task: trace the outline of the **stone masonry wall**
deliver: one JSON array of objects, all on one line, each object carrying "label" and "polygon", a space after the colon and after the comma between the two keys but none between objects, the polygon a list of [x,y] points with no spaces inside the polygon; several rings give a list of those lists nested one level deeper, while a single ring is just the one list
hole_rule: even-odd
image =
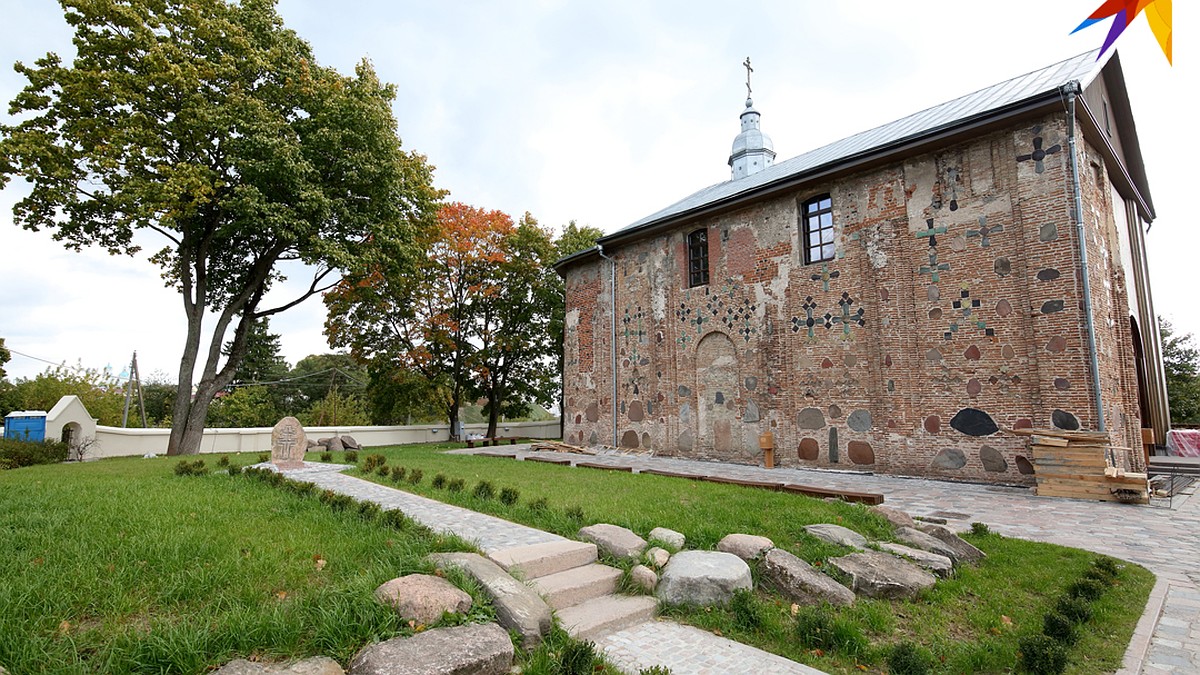
[{"label": "stone masonry wall", "polygon": [[[1028,482],[1032,471],[1024,438],[1000,430],[1024,427],[1096,428],[1073,219],[1064,117],[1052,116],[898,163],[820,184],[691,223],[609,252],[616,260],[617,445],[684,457],[758,463],[758,434],[774,431],[777,463],[790,466],[822,466],[1011,483]],[[1080,161],[1106,419],[1115,444],[1132,447],[1139,423],[1126,294],[1116,248],[1110,191],[1091,163],[1100,159],[1081,143]],[[613,444],[609,262],[594,259],[567,270],[566,399],[565,441],[586,445]],[[804,266],[799,232],[798,205],[826,192],[832,198],[837,248],[835,260]],[[710,284],[688,289],[686,236],[701,226],[709,233]]]}]

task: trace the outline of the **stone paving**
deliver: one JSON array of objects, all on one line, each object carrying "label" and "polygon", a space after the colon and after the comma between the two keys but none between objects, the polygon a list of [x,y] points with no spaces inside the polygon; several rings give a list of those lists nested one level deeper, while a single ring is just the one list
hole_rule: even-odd
[{"label": "stone paving", "polygon": [[[599,641],[599,645],[618,666],[633,672],[654,665],[665,665],[678,675],[697,674],[756,673],[786,675],[808,675],[822,672],[749,646],[667,620],[655,620],[615,633]],[[486,552],[530,544],[566,540],[563,537],[340,473],[350,466],[307,463],[305,468],[282,471],[288,477],[313,483],[319,487],[362,500],[374,501],[386,509],[397,509],[435,531],[453,534],[474,542]]]},{"label": "stone paving", "polygon": [[[788,481],[817,487],[884,494],[886,505],[904,510],[913,515],[947,517],[949,525],[963,529],[976,520],[987,524],[995,531],[1008,536],[1065,545],[1103,553],[1142,564],[1160,578],[1126,656],[1122,675],[1171,673],[1186,674],[1200,673],[1200,524],[1200,499],[1189,494],[1153,507],[1036,496],[1031,489],[952,482],[848,472],[748,466],[630,454],[572,455],[549,452],[529,453],[527,447],[518,446],[504,451],[552,457],[571,456],[573,460],[632,467],[636,471],[653,468],[675,472],[756,480]],[[497,448],[453,451],[457,453],[489,454]]]}]

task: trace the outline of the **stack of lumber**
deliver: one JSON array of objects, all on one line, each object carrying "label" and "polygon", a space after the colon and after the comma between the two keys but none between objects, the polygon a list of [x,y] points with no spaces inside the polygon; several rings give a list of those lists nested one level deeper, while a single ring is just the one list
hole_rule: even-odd
[{"label": "stack of lumber", "polygon": [[544,451],[574,453],[593,455],[597,454],[596,450],[591,449],[551,440],[539,440],[531,443],[530,449],[534,451]]},{"label": "stack of lumber", "polygon": [[1013,432],[1030,438],[1038,495],[1139,503],[1148,503],[1148,483],[1146,474],[1126,471],[1122,466],[1129,449],[1110,445],[1108,435],[1100,432],[1068,431],[1049,429],[1020,429]]}]

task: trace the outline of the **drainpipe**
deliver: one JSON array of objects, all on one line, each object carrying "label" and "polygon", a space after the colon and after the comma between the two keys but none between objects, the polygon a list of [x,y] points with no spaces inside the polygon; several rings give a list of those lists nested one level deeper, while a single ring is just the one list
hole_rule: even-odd
[{"label": "drainpipe", "polygon": [[1087,244],[1084,230],[1083,209],[1076,149],[1076,99],[1082,93],[1078,82],[1070,82],[1062,88],[1067,97],[1068,117],[1068,140],[1070,163],[1071,183],[1076,231],[1082,273],[1084,308],[1086,320],[1091,371],[1094,391],[1094,404],[1097,411],[1098,431],[1106,431],[1105,418],[1102,398],[1101,383],[1090,283]]},{"label": "drainpipe", "polygon": [[610,262],[611,278],[610,309],[610,325],[611,329],[610,342],[610,370],[612,381],[612,447],[618,447],[618,423],[617,419],[618,407],[617,401],[618,393],[616,344],[616,260],[604,254],[603,245],[596,244],[600,257]]}]

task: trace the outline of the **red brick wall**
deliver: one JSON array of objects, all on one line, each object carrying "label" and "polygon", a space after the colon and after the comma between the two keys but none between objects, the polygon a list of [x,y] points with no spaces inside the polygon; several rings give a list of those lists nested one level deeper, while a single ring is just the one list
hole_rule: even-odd
[{"label": "red brick wall", "polygon": [[[1072,222],[1066,128],[1063,116],[1053,116],[870,171],[810,186],[739,209],[682,224],[674,231],[616,249],[617,440],[620,445],[651,448],[661,454],[752,463],[758,461],[757,436],[768,429],[775,433],[777,461],[788,466],[826,466],[1009,483],[1028,481],[1025,438],[988,428],[1048,427],[1057,422],[1095,428],[1078,248]],[[1088,244],[1106,415],[1116,445],[1128,445],[1138,424],[1128,325],[1128,303],[1119,269],[1108,188],[1089,178],[1090,149],[1081,154]],[[608,262],[596,260],[568,269],[568,311],[579,312],[567,331],[566,436],[569,443],[612,443]],[[838,257],[826,263],[803,265],[797,204],[825,192],[832,196]],[[687,288],[686,235],[698,227],[709,228],[710,284]],[[1046,153],[1039,163],[1030,156],[1038,146]]]}]

